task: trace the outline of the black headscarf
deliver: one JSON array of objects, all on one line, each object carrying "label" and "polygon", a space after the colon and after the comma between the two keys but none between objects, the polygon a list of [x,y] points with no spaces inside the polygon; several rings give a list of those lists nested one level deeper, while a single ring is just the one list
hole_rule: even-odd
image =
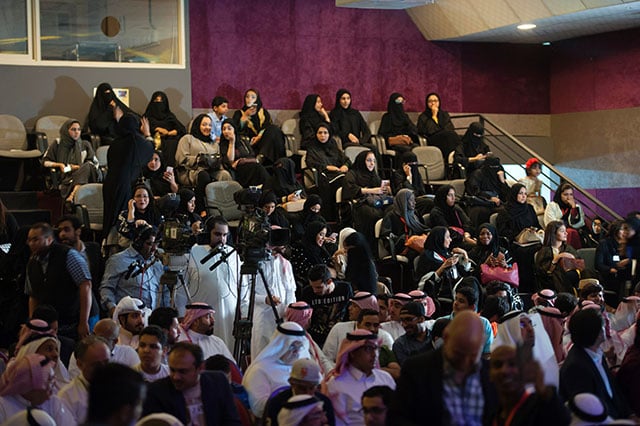
[{"label": "black headscarf", "polygon": [[345,279],[350,282],[355,291],[365,291],[375,295],[377,292],[377,280],[378,276],[373,262],[373,258],[369,244],[363,234],[359,232],[354,232],[347,237],[344,242],[349,248],[347,252],[347,263],[345,273]]},{"label": "black headscarf", "polygon": [[477,244],[478,252],[480,252],[482,258],[486,260],[489,255],[497,256],[500,252],[499,238],[496,227],[495,227],[489,223],[482,223],[478,228],[478,235],[485,227],[492,234],[492,238],[488,246],[484,246],[481,244],[479,238]]},{"label": "black headscarf", "polygon": [[[231,119],[225,119],[221,126],[221,130],[227,124],[232,126],[234,130],[235,140],[235,160],[242,158],[253,158],[255,155],[250,145],[244,141],[239,132],[238,126],[235,120]],[[229,145],[229,140],[224,136],[223,132],[220,137],[220,149],[222,154],[226,157]]]},{"label": "black headscarf", "polygon": [[[406,151],[408,152],[403,153],[401,157],[403,164],[411,164],[411,185],[413,188],[415,196],[420,196],[426,194],[426,191],[422,179],[419,168],[416,154],[411,151]],[[397,169],[397,174],[402,177],[403,182],[406,176],[403,168]]]},{"label": "black headscarf", "polygon": [[112,87],[109,83],[102,83],[96,88],[96,93],[90,107],[84,131],[91,131],[92,133],[113,138],[117,136],[116,129],[116,121],[113,115],[113,110],[110,104],[112,100],[122,111],[125,115],[129,114],[136,115],[133,111],[122,102],[115,94]]},{"label": "black headscarf", "polygon": [[319,128],[324,128],[328,130],[329,134],[329,140],[325,143],[321,143],[317,138],[317,136],[315,136],[313,141],[310,141],[308,145],[308,149],[318,151],[325,157],[329,159],[333,159],[337,157],[342,157],[341,151],[340,151],[334,138],[332,133],[331,126],[327,123],[323,121],[316,126],[316,135]]},{"label": "black headscarf", "polygon": [[[480,153],[485,153],[483,149],[485,145],[483,139],[484,132],[484,128],[480,122],[472,122],[469,126],[467,130],[462,138],[463,146],[465,153],[468,157],[474,156]],[[479,134],[480,136],[475,136]]]},{"label": "black headscarf", "polygon": [[381,180],[375,167],[373,171],[369,171],[366,165],[366,157],[370,154],[375,154],[370,150],[363,151],[358,154],[353,164],[351,169],[355,178],[355,182],[359,187],[373,188],[381,186]]},{"label": "black headscarf", "polygon": [[243,112],[250,108],[249,107],[246,103],[246,96],[248,92],[254,92],[256,95],[256,100],[253,105],[255,105],[258,110],[260,110],[263,106],[262,100],[261,99],[260,94],[256,89],[250,88],[246,90],[244,95],[245,103],[242,108]]},{"label": "black headscarf", "polygon": [[427,239],[424,246],[425,250],[430,250],[434,252],[445,258],[450,257],[449,249],[444,247],[444,241],[446,232],[448,232],[448,228],[441,226],[436,226],[431,230]]},{"label": "black headscarf", "polygon": [[322,215],[320,213],[316,213],[310,210],[312,206],[316,205],[320,205],[322,208],[322,200],[320,196],[316,194],[310,194],[304,203],[302,213],[302,225],[305,226],[311,222],[315,221],[326,222]]},{"label": "black headscarf", "polygon": [[343,108],[340,102],[341,97],[345,94],[348,94],[351,98],[351,93],[345,89],[340,89],[336,92],[336,96],[334,108],[331,112],[331,116],[332,120],[340,121],[348,119],[349,116],[358,114],[358,112],[352,108],[351,102],[347,108]]},{"label": "black headscarf", "polygon": [[404,96],[399,93],[392,93],[389,99],[387,106],[387,111],[391,118],[391,124],[394,129],[403,129],[409,126],[413,125],[409,117],[404,110],[404,104],[395,102],[399,98]]},{"label": "black headscarf", "polygon": [[61,163],[68,164],[80,165],[82,161],[81,153],[82,151],[82,141],[80,135],[76,141],[69,135],[69,128],[75,123],[80,124],[78,120],[71,119],[62,124],[60,131],[60,140],[57,152],[57,161]]},{"label": "black headscarf", "polygon": [[[201,132],[200,127],[201,123],[204,118],[211,119],[207,114],[199,114],[193,121],[191,127],[190,134],[203,142],[207,143],[211,143],[211,139],[210,136],[206,136]],[[236,137],[238,137],[237,134],[236,132]]]},{"label": "black headscarf", "polygon": [[311,264],[324,264],[327,257],[330,257],[324,246],[318,246],[316,239],[317,234],[323,229],[327,228],[327,224],[325,222],[317,221],[312,221],[305,226],[305,232],[302,239],[302,244],[305,249],[305,253]]},{"label": "black headscarf", "polygon": [[526,227],[530,226],[530,212],[531,208],[527,202],[521,203],[517,201],[518,192],[525,186],[520,183],[515,183],[509,190],[508,200],[505,206],[505,209],[514,224],[514,229],[519,230],[523,229]]},{"label": "black headscarf", "polygon": [[316,111],[315,106],[317,100],[320,96],[317,94],[308,94],[304,100],[302,108],[300,112],[300,119],[304,119],[309,121],[315,129],[320,123],[325,123],[325,119],[323,115]]},{"label": "black headscarf", "polygon": [[[151,131],[154,132],[155,128],[160,127],[170,130],[176,130],[179,136],[185,133],[185,128],[170,109],[167,95],[161,91],[157,91],[152,94],[151,99],[145,111],[144,115],[149,119]],[[154,101],[157,97],[161,97],[162,101],[158,102]]]},{"label": "black headscarf", "polygon": [[455,205],[450,207],[447,203],[447,195],[450,190],[453,189],[455,190],[453,186],[449,185],[444,185],[439,187],[437,191],[434,199],[434,203],[436,207],[438,207],[443,214],[448,225],[463,228],[463,223],[456,210]]}]

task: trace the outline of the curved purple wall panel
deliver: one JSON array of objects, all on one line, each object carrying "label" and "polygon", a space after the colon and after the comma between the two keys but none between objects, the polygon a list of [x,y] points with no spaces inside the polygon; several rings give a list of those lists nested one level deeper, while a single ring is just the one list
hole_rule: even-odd
[{"label": "curved purple wall panel", "polygon": [[444,108],[450,112],[549,113],[549,68],[546,50],[537,46],[520,46],[493,44],[434,43],[425,40],[406,12],[336,8],[333,0],[282,0],[262,1],[240,0],[190,0],[190,44],[193,108],[207,108],[214,94],[222,94],[229,98],[233,109],[241,105],[243,92],[250,87],[258,88],[267,109],[299,109],[305,96],[310,93],[319,93],[327,109],[333,108],[336,90],[344,86],[352,92],[354,107],[363,110],[385,110],[389,94],[395,91],[403,93],[407,99],[406,109],[411,112],[424,110],[424,96],[432,90],[441,93]]}]

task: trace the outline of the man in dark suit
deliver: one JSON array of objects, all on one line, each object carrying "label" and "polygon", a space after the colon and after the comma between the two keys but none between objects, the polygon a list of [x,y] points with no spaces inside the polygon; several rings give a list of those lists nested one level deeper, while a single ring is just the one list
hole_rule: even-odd
[{"label": "man in dark suit", "polygon": [[151,413],[164,412],[171,414],[185,424],[214,425],[241,425],[240,420],[234,404],[232,391],[226,377],[221,372],[204,371],[203,352],[199,346],[186,342],[178,342],[173,347],[169,355],[170,376],[150,384],[143,408],[143,416]]},{"label": "man in dark suit", "polygon": [[590,393],[596,395],[607,409],[608,415],[615,419],[628,418],[631,413],[624,396],[621,392],[605,361],[604,353],[601,346],[604,341],[603,319],[599,309],[584,308],[573,315],[569,324],[569,330],[573,344],[560,370],[560,393],[564,400],[570,400],[578,393]]},{"label": "man in dark suit", "polygon": [[[443,337],[444,343],[442,348],[407,359],[403,366],[390,416],[397,424],[408,425],[428,424],[433,425],[452,425],[456,424],[481,425],[485,407],[494,407],[498,404],[496,390],[489,380],[489,367],[487,362],[481,358],[484,341],[484,327],[477,314],[471,311],[462,311],[456,315],[444,331]],[[463,392],[465,397],[461,398]]]}]

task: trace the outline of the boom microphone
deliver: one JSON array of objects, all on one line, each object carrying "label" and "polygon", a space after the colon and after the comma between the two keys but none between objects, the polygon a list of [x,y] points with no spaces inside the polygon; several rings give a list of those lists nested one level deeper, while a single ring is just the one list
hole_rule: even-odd
[{"label": "boom microphone", "polygon": [[210,250],[208,254],[203,257],[200,261],[201,264],[205,264],[207,262],[216,255],[224,251],[225,246],[223,245],[219,245],[215,248]]}]

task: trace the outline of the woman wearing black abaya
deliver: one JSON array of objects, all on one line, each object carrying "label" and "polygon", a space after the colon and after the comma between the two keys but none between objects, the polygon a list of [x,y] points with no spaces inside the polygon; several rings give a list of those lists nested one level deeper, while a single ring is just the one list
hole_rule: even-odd
[{"label": "woman wearing black abaya", "polygon": [[385,138],[387,148],[394,150],[399,154],[396,157],[396,167],[400,164],[399,159],[401,154],[410,150],[419,145],[417,129],[415,125],[404,111],[405,98],[399,93],[392,93],[389,99],[387,107],[387,111],[382,117],[379,132],[380,135]]},{"label": "woman wearing black abaya", "polygon": [[292,265],[296,281],[308,283],[307,275],[310,268],[319,264],[324,264],[331,267],[332,255],[325,247],[325,239],[328,230],[325,222],[313,221],[306,226],[304,235],[301,241],[292,246],[290,261]]},{"label": "woman wearing black abaya", "polygon": [[417,128],[419,134],[428,139],[428,145],[438,147],[442,153],[446,164],[449,153],[455,149],[460,144],[460,139],[455,130],[448,113],[440,109],[440,96],[436,93],[429,93],[425,100],[425,111],[419,116]]},{"label": "woman wearing black abaya", "polygon": [[178,185],[175,179],[175,175],[173,171],[167,169],[164,158],[161,151],[154,151],[152,157],[143,170],[143,175],[149,187],[153,193],[155,198],[159,198],[170,193],[176,193],[178,190]]},{"label": "woman wearing black abaya", "polygon": [[95,96],[91,104],[87,119],[82,132],[100,136],[100,141],[101,145],[108,145],[119,136],[118,127],[118,123],[114,116],[114,109],[117,105],[124,114],[137,115],[117,97],[109,83],[101,83],[96,90]]},{"label": "woman wearing black abaya", "polygon": [[[369,243],[372,251],[377,247],[377,242],[374,234],[374,230],[376,222],[383,217],[386,204],[382,202],[384,197],[391,198],[391,190],[390,186],[381,186],[382,181],[376,170],[376,159],[373,151],[363,151],[356,157],[351,170],[347,173],[343,182],[343,188],[342,197],[346,200],[354,200],[353,218],[354,228],[363,234]],[[375,198],[379,205],[367,201]]]},{"label": "woman wearing black abaya", "polygon": [[309,223],[316,221],[322,222],[326,224],[326,220],[321,213],[323,201],[318,194],[310,194],[305,201],[301,212],[294,213],[290,216],[291,230],[292,230],[291,241],[293,242],[301,240]]},{"label": "woman wearing black abaya", "polygon": [[416,214],[421,217],[430,212],[434,206],[433,201],[425,196],[426,192],[420,171],[420,166],[418,164],[416,155],[413,152],[409,151],[401,155],[401,166],[394,170],[391,183],[394,194],[396,194],[402,189],[408,189],[412,191],[416,199]]},{"label": "woman wearing black abaya", "polygon": [[316,133],[318,126],[322,124],[326,125],[333,135],[334,131],[330,116],[323,106],[321,98],[318,94],[311,94],[306,96],[300,114],[299,126],[301,135],[301,149],[307,149],[308,145],[314,142],[316,138]]},{"label": "woman wearing black abaya", "polygon": [[342,182],[344,175],[348,170],[348,159],[338,147],[335,141],[331,136],[331,131],[329,125],[321,123],[316,130],[316,136],[313,141],[308,144],[306,156],[306,166],[317,169],[319,178],[318,187],[318,192],[323,201],[324,210],[326,219],[330,221],[335,220],[337,215],[336,210],[335,194],[338,188],[342,186]]},{"label": "woman wearing black abaya", "polygon": [[[527,228],[532,228],[539,229],[540,225],[537,216],[533,207],[527,203],[527,194],[526,187],[520,183],[516,183],[509,189],[509,193],[507,201],[503,208],[499,210],[496,222],[498,234],[506,238],[509,242],[513,243],[516,237],[521,231]],[[531,244],[523,246],[515,243],[511,246],[514,259],[518,264],[518,271],[520,279],[520,292],[538,291],[535,285],[534,276],[535,267],[533,257],[540,247],[540,244]]]},{"label": "woman wearing black abaya", "polygon": [[489,222],[490,215],[507,200],[509,188],[505,181],[504,170],[497,157],[487,157],[481,168],[476,170],[468,176],[465,182],[465,188],[466,194],[470,196],[466,198],[468,210],[468,214],[474,226],[482,223]]},{"label": "woman wearing black abaya", "polygon": [[252,186],[257,186],[263,184],[271,177],[263,166],[258,162],[252,149],[242,138],[238,137],[238,130],[234,121],[228,119],[223,122],[221,129],[222,133],[220,140],[220,148],[225,157],[229,168],[234,171],[234,178],[245,188]]},{"label": "woman wearing black abaya", "polygon": [[164,155],[168,165],[174,167],[175,165],[175,155],[179,139],[186,133],[185,127],[170,110],[167,95],[161,91],[154,92],[148,105],[145,111],[145,116],[149,119],[151,134],[160,136],[161,140],[161,144],[160,148]]},{"label": "woman wearing black abaya", "polygon": [[119,137],[112,142],[108,151],[107,158],[109,170],[103,184],[103,232],[107,235],[116,222],[119,212],[127,208],[127,203],[132,197],[132,188],[137,179],[142,175],[143,168],[153,155],[153,144],[151,140],[149,124],[148,120],[143,117],[140,122],[135,115],[127,114],[123,115],[121,110],[116,107],[116,118],[120,117],[118,121],[118,129]]},{"label": "woman wearing black abaya", "polygon": [[297,181],[295,171],[295,164],[290,158],[280,158],[275,163],[273,169],[273,174],[265,184],[263,190],[272,190],[275,194],[277,198],[278,204],[299,200],[306,197],[303,186]]},{"label": "woman wearing black abaya", "polygon": [[459,246],[463,243],[467,246],[475,245],[476,241],[472,237],[474,231],[474,227],[470,219],[464,211],[456,202],[456,198],[455,189],[450,185],[442,185],[436,192],[434,201],[435,207],[431,210],[429,218],[429,224],[431,227],[442,226],[453,228],[452,232],[456,232],[458,236],[452,235],[454,246]]},{"label": "woman wearing black abaya", "polygon": [[455,150],[454,160],[456,164],[461,164],[466,170],[467,175],[480,167],[481,167],[489,152],[490,152],[490,149],[483,139],[484,133],[484,128],[480,122],[472,122],[469,126],[465,134],[462,138],[462,143],[457,146]]},{"label": "woman wearing black abaya", "polygon": [[[391,252],[391,243],[387,238],[392,234],[396,237],[404,237],[402,238],[397,238],[393,241],[394,245],[393,249],[395,253],[400,253],[406,249],[405,242],[408,237],[415,235],[423,235],[430,230],[415,213],[416,205],[416,198],[413,192],[409,189],[403,188],[394,196],[393,208],[386,213],[382,223],[381,232],[381,237],[387,250]],[[411,259],[415,258],[419,253],[414,250],[410,250],[406,253]]]},{"label": "woman wearing black abaya", "polygon": [[273,124],[269,112],[263,106],[260,96],[257,90],[253,89],[248,89],[244,96],[245,102],[243,107],[234,113],[233,119],[239,128],[238,136],[247,136],[250,140],[250,144],[256,157],[262,164],[269,165],[273,164],[279,158],[286,156],[285,143],[285,137],[281,130]]},{"label": "woman wearing black abaya", "polygon": [[341,139],[343,149],[349,146],[364,146],[376,152],[375,146],[369,142],[371,134],[368,126],[360,112],[352,107],[351,93],[345,89],[339,89],[336,94],[336,99],[334,108],[330,113],[330,118],[333,125],[336,130],[336,133]]}]

